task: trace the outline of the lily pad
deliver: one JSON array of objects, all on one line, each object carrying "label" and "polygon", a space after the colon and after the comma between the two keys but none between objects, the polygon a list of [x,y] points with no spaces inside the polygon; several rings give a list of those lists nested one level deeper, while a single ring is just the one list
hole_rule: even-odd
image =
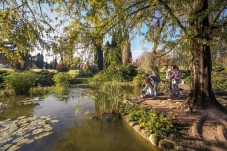
[{"label": "lily pad", "polygon": [[25,116],[21,116],[16,119],[17,120],[12,121],[9,119],[0,122],[0,142],[1,146],[0,150],[16,150],[20,148],[23,144],[28,144],[32,143],[35,139],[40,139],[51,134],[52,132],[50,131],[54,128],[53,127],[47,123],[50,121],[50,123],[56,123],[60,121],[58,120],[54,120],[49,116],[43,116],[39,118],[35,116],[26,118]]},{"label": "lily pad", "polygon": [[27,141],[26,144],[30,144],[30,143],[34,142],[34,139],[31,139]]},{"label": "lily pad", "polygon": [[17,118],[18,120],[26,118],[24,117],[26,116],[21,116]]},{"label": "lily pad", "polygon": [[45,133],[44,133],[34,137],[34,139],[40,139],[51,134],[53,132],[47,132]]},{"label": "lily pad", "polygon": [[55,123],[59,122],[59,120],[50,120],[50,122]]},{"label": "lily pad", "polygon": [[27,135],[26,133],[23,137],[25,138],[30,136],[29,132]]},{"label": "lily pad", "polygon": [[17,143],[24,139],[24,137],[19,137],[15,139],[11,142],[13,143]]},{"label": "lily pad", "polygon": [[50,125],[47,124],[43,126],[44,131],[49,131],[53,129]]},{"label": "lily pad", "polygon": [[3,146],[2,146],[0,150],[6,150],[12,146],[11,144],[7,144]]},{"label": "lily pad", "polygon": [[16,145],[14,145],[10,147],[8,151],[14,151],[20,148],[20,146]]},{"label": "lily pad", "polygon": [[32,132],[33,135],[41,133],[43,130],[42,128],[34,130]]},{"label": "lily pad", "polygon": [[3,144],[12,140],[14,138],[10,137],[6,138],[5,136],[4,140],[3,138],[1,142],[0,140],[1,143],[0,144]]},{"label": "lily pad", "polygon": [[24,139],[20,139],[17,143],[17,146],[19,146],[23,144],[24,144],[30,140],[27,138],[22,138]]}]

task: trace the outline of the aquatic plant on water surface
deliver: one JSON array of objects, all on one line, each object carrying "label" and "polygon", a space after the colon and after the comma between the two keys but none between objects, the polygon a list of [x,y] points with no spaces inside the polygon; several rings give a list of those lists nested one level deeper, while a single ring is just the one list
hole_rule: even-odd
[{"label": "aquatic plant on water surface", "polygon": [[23,116],[19,117],[15,120],[8,119],[3,121],[0,121],[0,150],[4,151],[5,150],[16,150],[20,149],[23,145],[29,144],[37,140],[50,135],[53,133],[53,127],[54,123],[60,122],[58,121],[60,120],[52,119],[49,115],[47,116],[35,117],[37,116],[27,117]]},{"label": "aquatic plant on water surface", "polygon": [[175,117],[171,115],[169,115],[165,116],[162,112],[158,112],[153,109],[147,109],[146,107],[137,105],[126,105],[124,109],[124,113],[126,116],[128,118],[139,123],[140,128],[142,128],[146,130],[148,130],[148,132],[152,134],[156,134],[160,136],[167,136],[175,132],[176,130],[176,128],[174,126],[175,121]]},{"label": "aquatic plant on water surface", "polygon": [[98,90],[94,90],[89,93],[89,97],[91,97],[99,104],[99,108],[101,113],[119,113],[119,109],[120,103],[122,100],[123,95],[121,89],[122,88],[113,81],[106,84],[105,82],[105,84],[103,83],[99,85],[99,89]]}]

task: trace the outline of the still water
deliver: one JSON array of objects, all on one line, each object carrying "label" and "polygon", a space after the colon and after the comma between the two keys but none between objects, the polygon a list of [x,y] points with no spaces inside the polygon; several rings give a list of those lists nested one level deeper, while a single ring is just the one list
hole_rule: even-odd
[{"label": "still water", "polygon": [[24,97],[19,97],[12,99],[4,101],[0,99],[3,103],[8,107],[1,111],[0,116],[0,121],[7,119],[14,120],[21,116],[37,116],[37,117],[49,115],[52,118],[59,120],[59,122],[53,125],[53,133],[41,139],[36,140],[30,144],[22,145],[20,151],[91,151],[154,151],[158,150],[136,133],[121,120],[111,121],[113,122],[107,122],[100,120],[91,118],[91,114],[97,114],[99,110],[99,105],[98,107],[97,101],[95,101],[86,95],[89,89],[85,88],[71,88],[67,97],[61,98],[56,97],[53,95],[48,95],[43,98],[33,98],[40,103],[36,105],[18,105],[18,102],[25,99]]}]

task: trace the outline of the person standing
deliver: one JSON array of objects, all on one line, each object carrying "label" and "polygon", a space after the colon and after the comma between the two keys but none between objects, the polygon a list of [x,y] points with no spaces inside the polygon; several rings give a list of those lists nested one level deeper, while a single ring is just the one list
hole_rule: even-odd
[{"label": "person standing", "polygon": [[175,65],[173,67],[173,74],[174,80],[172,81],[173,83],[173,96],[175,97],[179,96],[179,86],[178,86],[180,82],[180,78],[181,74],[178,67]]},{"label": "person standing", "polygon": [[168,69],[168,65],[166,65],[166,80],[167,90],[168,88],[167,92],[169,92],[169,95],[172,96],[173,95],[172,90],[172,85],[173,73],[173,69],[172,71],[169,67]]}]

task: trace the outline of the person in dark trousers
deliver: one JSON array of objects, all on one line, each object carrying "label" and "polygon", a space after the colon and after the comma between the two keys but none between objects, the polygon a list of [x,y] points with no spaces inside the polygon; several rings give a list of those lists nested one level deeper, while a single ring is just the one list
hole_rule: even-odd
[{"label": "person in dark trousers", "polygon": [[181,73],[179,69],[175,64],[173,67],[173,74],[172,85],[173,97],[178,97],[179,95],[179,86],[178,86],[180,82],[180,79]]},{"label": "person in dark trousers", "polygon": [[172,96],[173,95],[172,88],[172,79],[174,78],[173,75],[173,70],[169,68],[168,69],[168,65],[166,65],[166,80],[167,90],[168,88],[167,92],[169,92],[169,95]]}]

